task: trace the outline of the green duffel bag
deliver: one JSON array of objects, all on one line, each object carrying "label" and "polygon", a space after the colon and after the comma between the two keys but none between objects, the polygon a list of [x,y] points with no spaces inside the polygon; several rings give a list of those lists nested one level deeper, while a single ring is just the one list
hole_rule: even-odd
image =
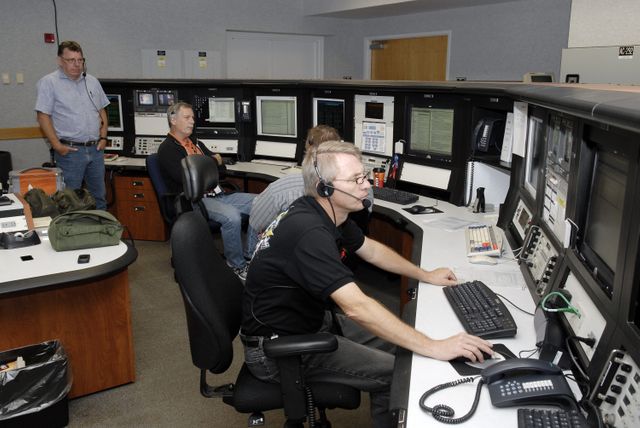
[{"label": "green duffel bag", "polygon": [[55,202],[40,188],[33,188],[24,194],[24,199],[30,206],[33,217],[43,217],[48,216],[53,218],[60,214]]},{"label": "green duffel bag", "polygon": [[65,188],[64,190],[60,190],[54,193],[51,198],[56,205],[60,213],[62,214],[73,211],[90,210],[95,210],[96,206],[96,203],[94,198],[89,191],[83,188],[75,189]]},{"label": "green duffel bag", "polygon": [[62,251],[118,245],[122,236],[123,228],[121,224],[113,215],[108,212],[100,210],[87,210],[85,211],[75,211],[59,215],[52,220],[49,226],[48,233],[50,242],[54,250],[58,251]]}]

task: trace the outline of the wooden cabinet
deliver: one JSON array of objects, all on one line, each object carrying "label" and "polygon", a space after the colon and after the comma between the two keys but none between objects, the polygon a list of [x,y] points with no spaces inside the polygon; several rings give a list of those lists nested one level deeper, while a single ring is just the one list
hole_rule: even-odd
[{"label": "wooden cabinet", "polygon": [[156,195],[149,177],[143,176],[132,176],[118,175],[114,177],[115,197],[115,214],[121,223],[127,226],[133,238],[141,240],[164,241],[168,239],[168,230],[162,217]]}]

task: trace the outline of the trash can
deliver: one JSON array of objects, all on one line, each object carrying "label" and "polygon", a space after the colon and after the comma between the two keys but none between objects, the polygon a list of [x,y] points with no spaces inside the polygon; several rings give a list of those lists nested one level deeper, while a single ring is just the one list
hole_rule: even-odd
[{"label": "trash can", "polygon": [[59,341],[53,340],[38,344],[6,351],[0,353],[0,426],[7,428],[31,426],[64,427],[68,424],[68,394],[72,382],[66,354]]}]

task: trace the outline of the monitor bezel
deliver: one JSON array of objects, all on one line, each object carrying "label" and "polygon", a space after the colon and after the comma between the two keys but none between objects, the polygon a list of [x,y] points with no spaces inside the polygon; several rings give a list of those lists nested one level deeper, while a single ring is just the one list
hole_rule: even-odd
[{"label": "monitor bezel", "polygon": [[[124,122],[122,106],[122,95],[118,94],[105,94],[109,102],[109,108],[112,103],[112,97],[115,97],[117,100],[119,122],[119,126],[114,126],[108,125],[108,131],[113,132],[120,132],[124,131]],[[107,111],[107,119],[109,114]]]}]

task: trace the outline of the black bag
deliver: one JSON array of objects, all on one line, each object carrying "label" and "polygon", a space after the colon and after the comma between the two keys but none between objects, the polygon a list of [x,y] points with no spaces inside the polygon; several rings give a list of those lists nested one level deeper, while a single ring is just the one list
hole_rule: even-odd
[{"label": "black bag", "polygon": [[60,213],[56,204],[41,188],[33,188],[24,194],[24,198],[31,208],[32,216],[35,217],[44,217],[49,216],[52,218],[56,217]]},{"label": "black bag", "polygon": [[77,189],[71,189],[67,188],[56,192],[51,197],[56,204],[58,209],[61,214],[74,211],[87,210],[95,210],[96,206],[96,203],[94,198],[89,191],[83,188]]},{"label": "black bag", "polygon": [[61,251],[118,245],[120,241],[123,230],[123,226],[113,215],[108,212],[100,210],[92,210],[88,211],[75,211],[62,214],[53,219],[49,225],[48,234],[51,245],[55,251]]}]

